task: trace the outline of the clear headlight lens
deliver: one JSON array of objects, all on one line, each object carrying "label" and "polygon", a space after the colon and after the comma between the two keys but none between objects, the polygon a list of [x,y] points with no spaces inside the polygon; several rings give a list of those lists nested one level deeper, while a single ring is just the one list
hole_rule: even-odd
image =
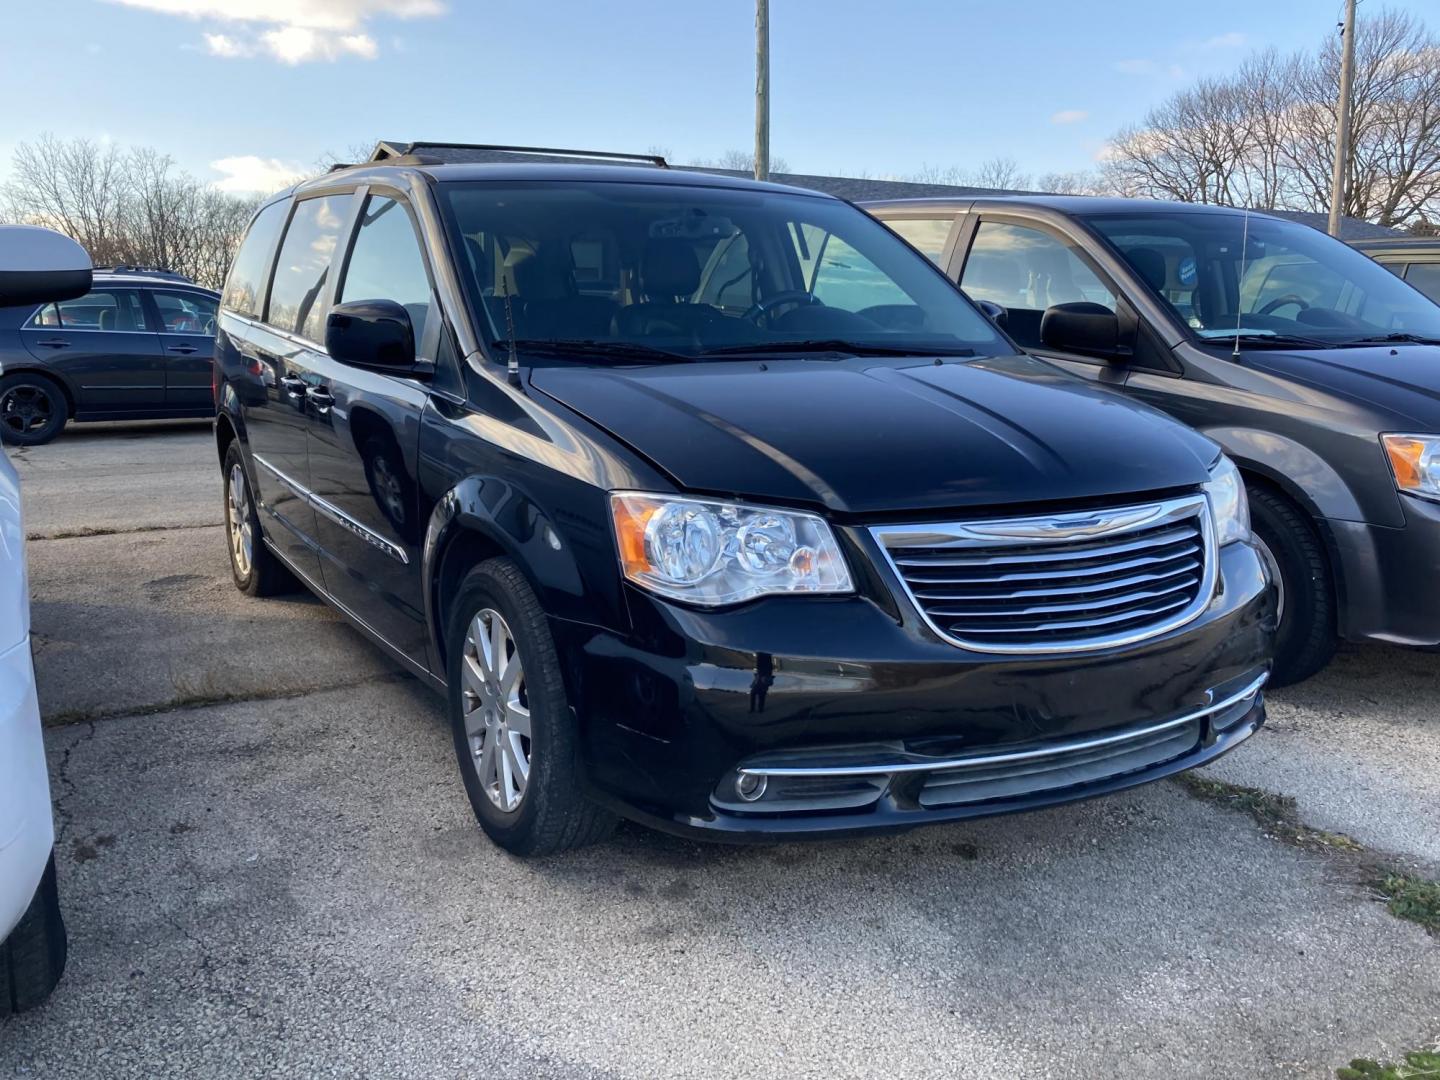
[{"label": "clear headlight lens", "polygon": [[634,493],[616,493],[611,495],[612,515],[623,571],[630,581],[667,598],[708,606],[730,604],[770,594],[799,593],[847,593],[854,590],[848,568],[828,524],[816,515],[716,501]]},{"label": "clear headlight lens", "polygon": [[1247,497],[1243,480],[1237,468],[1229,458],[1222,455],[1210,471],[1210,478],[1204,486],[1216,527],[1218,543],[1222,545],[1238,540],[1248,539],[1251,531]]},{"label": "clear headlight lens", "polygon": [[1440,499],[1440,435],[1382,434],[1381,440],[1399,490],[1431,499]]}]

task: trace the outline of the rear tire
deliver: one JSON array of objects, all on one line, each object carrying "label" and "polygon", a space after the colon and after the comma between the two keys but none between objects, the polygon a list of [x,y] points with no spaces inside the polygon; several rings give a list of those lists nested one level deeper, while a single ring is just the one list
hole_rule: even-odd
[{"label": "rear tire", "polygon": [[17,446],[32,446],[47,443],[60,434],[69,419],[69,401],[59,383],[45,375],[29,372],[17,372],[0,379],[0,441]]},{"label": "rear tire", "polygon": [[266,597],[295,591],[299,586],[298,581],[265,544],[258,515],[258,509],[239,442],[232,440],[226,452],[222,474],[223,479],[226,538],[233,580],[241,592],[253,597]]},{"label": "rear tire", "polygon": [[447,635],[448,700],[456,755],[469,800],[482,828],[494,843],[518,856],[543,856],[584,846],[604,839],[614,829],[615,817],[587,799],[580,790],[578,729],[566,696],[559,663],[545,613],[524,575],[510,559],[492,558],[477,566],[463,579],[454,600]]},{"label": "rear tire", "polygon": [[30,906],[0,947],[0,1017],[34,1008],[45,1001],[58,983],[65,968],[68,950],[67,937],[59,902],[53,853]]},{"label": "rear tire", "polygon": [[1248,493],[1253,530],[1277,576],[1282,602],[1271,685],[1282,686],[1300,682],[1322,670],[1332,658],[1338,644],[1334,587],[1324,547],[1308,516],[1289,500],[1274,491],[1252,484]]}]

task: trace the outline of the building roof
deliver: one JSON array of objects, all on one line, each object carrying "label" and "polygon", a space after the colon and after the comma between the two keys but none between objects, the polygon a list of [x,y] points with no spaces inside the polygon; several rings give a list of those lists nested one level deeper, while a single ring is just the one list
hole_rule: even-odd
[{"label": "building roof", "polygon": [[[504,147],[381,140],[372,153],[371,163],[401,158],[413,158],[417,164],[474,165],[510,165],[563,164],[588,166],[584,175],[592,175],[597,161],[628,161],[624,168],[662,169],[673,173],[696,174],[730,178],[740,187],[757,184],[747,172],[703,166],[669,166],[657,155],[627,155],[569,151],[528,152]],[[1055,195],[1044,192],[799,173],[772,173],[769,184],[807,189],[856,202],[930,198],[943,200],[1021,197],[1072,212],[1095,211],[1100,200],[1114,202],[1116,211],[1133,208],[1134,200],[1078,195]],[[1400,236],[1399,231],[1351,217],[1342,217],[1341,240],[1357,240]],[[1312,212],[1271,210],[1264,211],[1327,231],[1327,215]],[[538,170],[524,170],[527,176],[538,176]],[[1196,204],[1176,204],[1194,209]]]}]

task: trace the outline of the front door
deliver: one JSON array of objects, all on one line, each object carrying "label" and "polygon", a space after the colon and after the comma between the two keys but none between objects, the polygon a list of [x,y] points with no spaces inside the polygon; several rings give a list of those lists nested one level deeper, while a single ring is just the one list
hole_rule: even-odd
[{"label": "front door", "polygon": [[63,379],[74,393],[77,419],[101,419],[106,414],[152,413],[165,409],[165,361],[161,343],[136,290],[102,288],[75,300],[42,306],[26,323],[20,333],[27,350]]},{"label": "front door", "polygon": [[[324,584],[330,595],[402,653],[418,663],[426,663],[428,635],[424,611],[421,558],[425,529],[417,483],[419,425],[428,397],[426,385],[418,379],[342,365],[325,356],[317,368],[324,394],[312,404],[311,478],[315,490]],[[392,299],[408,310],[418,344],[438,336],[424,333],[431,320],[439,319],[424,258],[405,203],[374,192],[366,198],[335,301]]]}]

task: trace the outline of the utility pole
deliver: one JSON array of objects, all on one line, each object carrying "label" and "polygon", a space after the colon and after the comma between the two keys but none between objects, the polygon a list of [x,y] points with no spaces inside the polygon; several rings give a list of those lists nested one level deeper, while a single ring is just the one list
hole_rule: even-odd
[{"label": "utility pole", "polygon": [[1330,236],[1339,237],[1341,217],[1344,206],[1347,168],[1350,151],[1349,137],[1356,24],[1356,0],[1347,0],[1345,20],[1342,32],[1342,51],[1339,92],[1337,107],[1337,125],[1328,226]]},{"label": "utility pole", "polygon": [[754,174],[757,180],[769,180],[769,49],[768,0],[756,0],[756,78]]}]

